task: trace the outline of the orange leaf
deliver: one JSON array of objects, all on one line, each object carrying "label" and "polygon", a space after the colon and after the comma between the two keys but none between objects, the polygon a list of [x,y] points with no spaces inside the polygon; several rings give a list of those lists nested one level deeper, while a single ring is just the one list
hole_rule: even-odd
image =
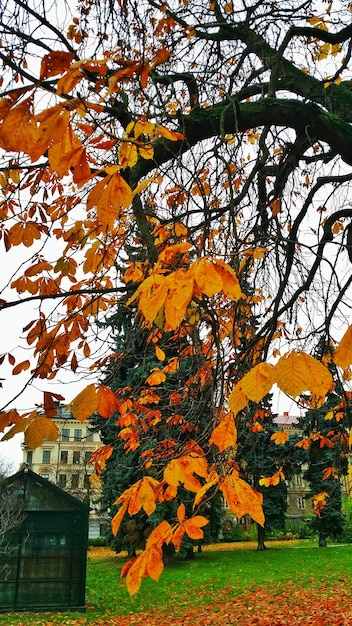
[{"label": "orange leaf", "polygon": [[152,372],[146,380],[146,383],[151,386],[156,385],[158,385],[166,381],[166,375],[163,371],[158,368],[153,368]]},{"label": "orange leaf", "polygon": [[129,501],[128,511],[130,515],[135,515],[142,507],[148,516],[152,514],[156,507],[155,495],[154,490],[159,486],[159,482],[151,477],[147,476],[137,482],[131,489]]},{"label": "orange leaf", "polygon": [[181,503],[178,508],[177,511],[177,518],[179,523],[182,524],[185,518],[185,514],[186,512],[184,503]]},{"label": "orange leaf", "polygon": [[119,408],[119,403],[115,395],[112,390],[107,387],[103,385],[99,385],[97,390],[98,400],[97,410],[101,417],[106,418],[112,417]]},{"label": "orange leaf", "polygon": [[30,367],[30,363],[29,359],[18,364],[14,367],[12,371],[12,375],[16,375],[26,370]]},{"label": "orange leaf", "polygon": [[147,320],[152,323],[157,316],[159,311],[164,305],[168,290],[167,280],[165,276],[153,274],[144,280],[135,293],[128,301],[127,306],[139,296],[139,309]]},{"label": "orange leaf", "polygon": [[31,420],[25,432],[25,443],[27,447],[33,450],[42,445],[44,439],[49,439],[53,441],[57,441],[59,434],[58,428],[50,418],[39,416]]},{"label": "orange leaf", "polygon": [[9,110],[5,116],[0,127],[0,145],[7,151],[14,151],[18,152],[22,151],[27,153],[36,142],[38,137],[37,127],[34,121],[33,110],[33,98],[28,98]]},{"label": "orange leaf", "polygon": [[197,493],[201,486],[201,484],[194,474],[204,477],[207,475],[207,460],[203,457],[190,454],[176,459],[172,459],[164,470],[164,479],[170,486],[177,487],[181,484],[183,484],[185,488],[192,492]]},{"label": "orange leaf", "polygon": [[128,502],[124,502],[118,511],[112,519],[111,523],[111,527],[113,535],[116,536],[123,518],[127,510],[128,504]]},{"label": "orange leaf", "polygon": [[218,474],[214,471],[207,477],[207,481],[201,488],[197,493],[194,499],[193,509],[194,508],[202,501],[202,500],[204,496],[211,488],[217,484],[218,484],[220,478]]},{"label": "orange leaf", "polygon": [[[64,177],[70,172],[71,168],[78,169],[86,162],[85,150],[80,140],[69,124],[60,136],[56,138],[52,145],[49,147],[48,154],[49,162],[52,169],[57,172],[60,177]],[[89,167],[86,172],[89,176]]]},{"label": "orange leaf", "polygon": [[236,274],[232,268],[226,263],[220,259],[213,259],[213,263],[215,263],[217,273],[221,276],[223,285],[222,288],[223,292],[232,300],[237,301],[244,296],[241,290],[240,286],[239,281]]},{"label": "orange leaf", "polygon": [[235,445],[237,441],[237,431],[233,415],[230,411],[221,421],[219,425],[214,429],[211,435],[209,443],[214,444],[218,447],[221,452],[230,447]]},{"label": "orange leaf", "polygon": [[91,417],[98,407],[98,395],[94,384],[90,384],[81,392],[77,395],[67,407],[67,409],[71,411],[74,418],[82,422]]},{"label": "orange leaf", "polygon": [[260,494],[244,481],[234,474],[225,476],[220,486],[224,496],[230,508],[238,517],[242,517],[247,512],[259,525],[263,526],[265,520],[262,505],[263,499],[262,494]]},{"label": "orange leaf", "polygon": [[168,279],[169,290],[165,302],[165,319],[167,324],[170,329],[176,329],[181,322],[186,312],[187,307],[193,295],[193,278],[188,274],[183,272],[183,270],[178,270],[169,276]]},{"label": "orange leaf", "polygon": [[87,208],[90,210],[96,207],[99,220],[103,227],[111,228],[114,224],[114,221],[121,215],[121,208],[128,208],[132,201],[132,191],[130,187],[118,171],[106,176],[106,177],[95,185],[89,194],[87,201]]},{"label": "orange leaf", "polygon": [[194,516],[183,522],[183,526],[185,529],[186,533],[191,539],[198,540],[203,538],[204,534],[201,528],[210,522],[203,516],[198,515]]},{"label": "orange leaf", "polygon": [[341,340],[333,355],[333,359],[336,365],[344,369],[345,369],[352,364],[352,324],[347,330]]},{"label": "orange leaf", "polygon": [[113,452],[113,448],[109,445],[105,445],[100,447],[91,454],[89,460],[89,464],[95,464],[95,473],[99,476],[105,466],[105,461],[110,458]]},{"label": "orange leaf", "polygon": [[68,69],[70,65],[74,58],[74,54],[70,52],[62,51],[51,51],[43,57],[41,63],[40,78],[40,82],[47,78],[53,76],[60,74]]},{"label": "orange leaf", "polygon": [[210,297],[216,293],[220,292],[223,286],[223,282],[213,263],[207,258],[203,257],[195,262],[192,267],[192,271],[197,286],[200,292]]},{"label": "orange leaf", "polygon": [[270,439],[275,442],[276,445],[284,444],[288,441],[289,437],[287,433],[288,432],[282,431],[284,430],[279,430],[271,435]]}]

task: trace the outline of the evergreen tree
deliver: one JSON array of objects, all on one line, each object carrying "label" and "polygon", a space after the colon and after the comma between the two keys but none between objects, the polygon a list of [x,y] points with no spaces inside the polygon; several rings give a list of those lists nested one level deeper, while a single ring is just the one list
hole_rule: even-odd
[{"label": "evergreen tree", "polygon": [[265,535],[268,530],[284,529],[288,493],[287,482],[293,474],[299,472],[302,452],[294,446],[299,439],[298,435],[289,435],[278,427],[273,420],[274,416],[271,412],[271,398],[269,395],[259,408],[255,407],[240,419],[238,426],[238,440],[239,444],[237,456],[243,477],[250,484],[263,495],[263,506],[265,517],[265,528],[257,525],[258,533],[257,537],[258,545],[258,550],[265,550]]},{"label": "evergreen tree", "polygon": [[[103,485],[101,501],[102,507],[110,511],[112,518],[116,512],[115,501],[126,489],[146,474],[161,479],[158,456],[161,464],[171,449],[180,451],[189,445],[193,446],[194,435],[203,432],[205,438],[211,427],[213,416],[211,387],[203,385],[196,373],[202,358],[199,353],[194,355],[191,336],[178,337],[173,333],[154,332],[154,341],[147,341],[151,331],[145,329],[138,317],[132,316],[130,308],[120,305],[115,315],[106,321],[106,325],[113,328],[115,336],[116,354],[123,354],[122,358],[111,361],[107,369],[104,381],[116,394],[122,407],[120,415],[108,420],[96,416],[95,424],[100,430],[103,443],[114,448],[102,475]],[[185,504],[187,515],[191,515],[191,501],[186,490],[179,486],[177,499],[158,503],[155,511],[149,518],[142,512],[132,518],[128,516],[122,524],[116,537],[110,536],[111,546],[118,552],[126,548],[130,555],[143,546],[150,531],[162,520],[174,518],[180,501]],[[210,506],[203,504],[201,514],[209,518],[209,523],[204,530],[205,539],[216,538],[220,530],[222,519],[222,505],[220,496],[213,499]],[[157,386],[145,384],[150,371],[157,371],[160,366],[160,359],[170,362],[170,371],[166,380]],[[130,433],[129,416],[131,412],[139,416],[138,447]],[[180,552],[189,557],[193,551],[193,542],[185,535]],[[150,453],[153,446],[158,450],[151,461]],[[179,365],[180,346],[185,355]],[[212,373],[204,368],[204,377]],[[139,395],[138,403],[134,398]]]},{"label": "evergreen tree", "polygon": [[348,448],[348,437],[345,424],[345,414],[347,407],[346,399],[338,393],[339,386],[337,383],[336,392],[329,394],[324,405],[316,409],[308,410],[301,422],[307,448],[307,456],[308,466],[304,476],[311,486],[308,496],[312,498],[315,515],[311,523],[312,528],[318,532],[320,548],[326,546],[328,537],[339,537],[343,532],[345,520],[342,510],[342,497],[341,482],[342,476],[347,474],[348,470],[347,452]]}]

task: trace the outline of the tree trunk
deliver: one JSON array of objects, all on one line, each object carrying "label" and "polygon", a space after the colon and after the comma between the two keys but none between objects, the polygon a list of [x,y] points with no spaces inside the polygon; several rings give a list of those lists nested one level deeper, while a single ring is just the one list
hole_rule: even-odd
[{"label": "tree trunk", "polygon": [[257,547],[257,551],[262,551],[267,549],[264,542],[265,540],[265,532],[264,527],[263,527],[258,524],[257,525],[257,543],[258,543]]},{"label": "tree trunk", "polygon": [[326,536],[323,532],[319,532],[319,544],[318,542],[319,547],[327,547],[327,540]]}]

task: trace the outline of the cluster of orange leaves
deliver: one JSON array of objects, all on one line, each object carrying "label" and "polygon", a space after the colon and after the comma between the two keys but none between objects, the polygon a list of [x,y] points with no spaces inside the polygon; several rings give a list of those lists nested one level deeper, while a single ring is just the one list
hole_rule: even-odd
[{"label": "cluster of orange leaves", "polygon": [[[40,72],[40,82],[59,75],[56,91],[58,103],[37,114],[34,109],[34,92],[27,96],[20,89],[0,100],[0,147],[7,152],[24,152],[34,162],[47,157],[49,172],[59,180],[71,175],[77,188],[92,183],[87,199],[87,211],[98,216],[91,224],[91,232],[111,230],[135,197],[151,180],[143,181],[133,190],[123,177],[123,169],[135,167],[139,159],[153,159],[154,141],[159,137],[169,141],[183,141],[182,134],[142,119],[130,123],[120,138],[96,137],[94,128],[86,120],[88,111],[104,112],[103,105],[69,95],[90,72],[99,77],[95,89],[106,89],[106,96],[118,92],[120,81],[138,75],[142,88],[146,86],[150,72],[169,58],[169,52],[161,47],[150,61],[140,62],[122,60],[111,52],[102,60],[75,61],[72,53],[53,51],[43,57]],[[236,272],[222,260],[204,256],[191,263],[188,257],[191,246],[187,241],[163,247],[155,266],[146,277],[142,265],[130,267],[124,279],[140,283],[128,304],[138,303],[138,307],[147,325],[170,331],[180,326],[186,316],[195,316],[191,303],[201,303],[220,293],[230,301],[245,300]],[[123,493],[115,504],[121,506],[111,524],[116,534],[125,514],[132,515],[143,509],[148,516],[155,510],[156,503],[176,497],[180,484],[194,494],[195,509],[212,488],[219,489],[233,512],[239,517],[247,513],[260,524],[264,524],[261,496],[240,478],[235,467],[229,463],[221,474],[214,465],[209,468],[204,450],[191,440],[186,450],[166,464],[161,482],[146,476]],[[280,358],[276,365],[258,363],[236,384],[228,399],[230,411],[221,416],[210,437],[210,445],[216,446],[220,453],[235,447],[237,439],[235,416],[251,402],[259,403],[276,383],[285,394],[296,397],[309,389],[315,406],[321,405],[326,395],[334,386],[328,367],[303,352],[291,351]],[[48,328],[43,313],[26,327],[28,345],[34,344],[40,360],[35,375],[50,379],[55,363],[61,365],[66,362],[70,342],[78,340],[87,328],[87,316],[108,305],[103,298],[87,307],[76,294],[65,301],[69,312],[80,306],[82,312],[63,322],[53,329]],[[165,521],[155,528],[148,539],[145,551],[134,561],[130,561],[124,569],[129,592],[134,594],[147,574],[157,581],[163,568],[162,545],[171,542],[177,549],[185,533],[194,540],[203,537],[202,527],[208,522],[197,514],[186,520],[184,506],[180,505],[174,527]],[[31,448],[39,447],[44,439],[57,439],[58,433],[50,418],[53,414],[53,394],[46,394],[42,415],[35,411],[20,417],[16,410],[0,414],[0,428],[12,427],[2,439],[8,439],[18,432],[25,432],[26,444]],[[119,435],[127,434],[127,420],[133,418],[112,391],[103,385],[88,385],[69,405],[74,418],[84,421],[96,412],[106,419],[120,411],[124,427]],[[50,294],[59,293],[59,282],[46,277],[33,281],[33,277],[53,269],[46,261],[40,259],[11,285],[20,292]],[[7,231],[7,246],[22,244],[28,248],[49,229],[28,214],[23,216]],[[114,251],[101,250],[96,240],[86,252],[84,272],[96,272],[101,263],[107,268],[114,264]],[[350,327],[334,353],[334,362],[345,370],[352,362],[352,327]],[[94,171],[94,149],[110,150],[118,143],[118,162]],[[152,388],[165,381],[169,373],[178,368],[175,358],[161,369],[157,368],[147,377],[146,384]],[[69,231],[61,232],[68,249],[87,238],[79,221]],[[74,282],[76,270],[75,262],[64,255],[54,269]],[[106,446],[92,456],[99,472],[113,451]],[[262,485],[274,485],[284,478],[281,468],[274,476],[262,479]],[[287,433],[279,432],[272,437],[278,446],[287,442]],[[13,374],[19,374],[31,366],[27,360],[14,366]],[[317,494],[316,509],[318,513],[325,504],[324,494]],[[65,213],[65,207],[49,209],[54,217]],[[156,355],[161,362],[166,357],[157,345]],[[185,237],[184,227],[179,224],[177,237]],[[78,362],[73,354],[70,366],[74,372]],[[95,286],[102,288],[112,286],[108,280]],[[261,249],[250,253],[259,258],[265,251]],[[82,342],[85,357],[89,352],[89,345]],[[111,73],[109,65],[112,61],[119,68]],[[13,179],[20,174],[11,170],[9,176]],[[78,29],[72,28],[72,37],[77,37]],[[160,228],[156,240],[164,238]],[[319,445],[330,445],[326,437]],[[8,180],[1,179],[5,192]],[[150,457],[146,470],[153,463]],[[201,191],[194,186],[193,194]],[[156,410],[152,417],[158,421]]]}]

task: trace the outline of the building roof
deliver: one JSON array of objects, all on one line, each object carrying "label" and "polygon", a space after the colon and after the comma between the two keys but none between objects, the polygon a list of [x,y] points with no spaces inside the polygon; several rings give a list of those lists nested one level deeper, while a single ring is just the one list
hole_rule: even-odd
[{"label": "building roof", "polygon": [[22,499],[25,503],[24,510],[66,510],[75,510],[80,509],[88,512],[89,508],[87,504],[79,500],[47,479],[34,472],[27,467],[6,479],[6,484],[15,488],[18,493],[18,497]]},{"label": "building roof", "polygon": [[284,413],[276,416],[273,420],[273,421],[277,426],[286,427],[298,427],[299,425],[299,421],[300,417],[296,415],[291,415],[287,412],[284,412]]}]

